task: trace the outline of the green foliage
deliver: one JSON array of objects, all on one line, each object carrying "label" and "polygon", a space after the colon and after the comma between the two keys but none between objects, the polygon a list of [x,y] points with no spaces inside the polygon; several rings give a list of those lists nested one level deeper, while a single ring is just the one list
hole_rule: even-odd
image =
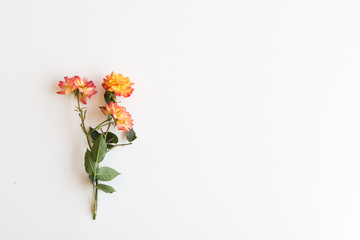
[{"label": "green foliage", "polygon": [[120,174],[115,170],[109,167],[103,167],[99,168],[96,174],[97,179],[103,181],[109,181],[113,179]]},{"label": "green foliage", "polygon": [[102,184],[98,184],[95,186],[98,190],[99,189],[107,193],[111,193],[115,192],[115,189],[112,187],[108,185]]},{"label": "green foliage", "polygon": [[[108,185],[103,184],[99,184],[99,181],[110,181],[117,177],[120,173],[109,167],[99,167],[99,165],[104,159],[107,152],[116,147],[121,146],[130,145],[137,137],[133,129],[126,133],[126,138],[130,142],[118,145],[119,139],[116,134],[112,132],[108,132],[110,126],[114,125],[113,117],[109,114],[106,119],[94,128],[90,128],[90,131],[88,132],[85,124],[85,120],[87,115],[87,108],[80,105],[80,93],[77,88],[74,93],[77,98],[78,105],[75,110],[81,120],[80,126],[86,137],[89,148],[86,151],[84,159],[84,166],[90,180],[94,188],[94,199],[93,218],[95,221],[97,212],[98,192],[99,189],[107,193],[111,193],[116,192],[114,188]],[[117,95],[113,92],[105,91],[104,98],[108,105],[112,102],[116,103]],[[102,128],[106,126],[108,127],[106,133],[102,132]]]},{"label": "green foliage", "polygon": [[94,181],[94,175],[90,175],[88,176],[89,178],[91,183],[95,182]]},{"label": "green foliage", "polygon": [[100,135],[101,134],[97,132],[97,131],[90,127],[90,135],[93,141],[94,142]]},{"label": "green foliage", "polygon": [[106,91],[104,95],[105,102],[109,105],[111,102],[116,102],[116,95],[112,92]]},{"label": "green foliage", "polygon": [[91,159],[92,160],[96,163],[100,163],[104,158],[107,151],[107,146],[104,138],[103,135],[100,135],[95,141],[91,149],[91,152],[93,156]]},{"label": "green foliage", "polygon": [[[109,167],[103,167],[99,168],[99,164],[104,158],[106,154],[107,150],[107,145],[103,133],[98,136],[93,135],[95,140],[90,152],[87,148],[85,155],[85,171],[89,174],[89,178],[95,185],[94,180],[109,181],[113,179],[120,174],[115,170]],[[113,193],[115,190],[110,186],[102,184],[96,184],[95,186],[96,188],[108,193]],[[118,139],[115,134],[111,134],[106,137],[110,142],[117,143]]]},{"label": "green foliage", "polygon": [[126,133],[126,137],[129,142],[130,142],[134,141],[137,137],[134,130],[132,129],[130,129],[130,131]]},{"label": "green foliage", "polygon": [[85,168],[86,172],[90,175],[92,175],[96,172],[98,164],[94,161],[95,158],[92,152],[91,152],[87,149],[86,153],[85,154]]},{"label": "green foliage", "polygon": [[[114,144],[117,144],[119,140],[118,139],[118,138],[114,133],[110,132],[108,132],[106,138],[107,148],[110,149],[114,147]],[[94,142],[101,134],[97,131],[92,128],[90,128],[90,135],[93,141]]]},{"label": "green foliage", "polygon": [[118,138],[114,133],[110,132],[108,132],[106,138],[106,142],[109,143],[114,143],[114,144],[118,143]]},{"label": "green foliage", "polygon": [[[110,115],[105,121],[101,123],[95,128],[90,127],[90,131],[88,133],[83,122],[86,115],[86,109],[81,109],[80,107],[76,110],[80,113],[79,116],[82,120],[82,124],[81,126],[83,131],[86,135],[88,143],[90,150],[88,149],[86,150],[84,162],[86,172],[87,172],[89,179],[96,191],[94,191],[94,210],[93,219],[97,218],[96,217],[97,209],[97,195],[98,190],[102,190],[106,193],[111,193],[115,192],[115,189],[109,185],[98,183],[100,181],[110,181],[117,177],[120,173],[113,169],[109,167],[99,167],[100,162],[104,160],[106,153],[110,150],[118,146],[130,145],[137,137],[133,129],[126,133],[126,137],[129,142],[130,143],[118,144],[119,140],[118,136],[115,133],[107,131],[107,133],[98,130],[105,126],[113,124]],[[105,96],[106,101],[109,105],[109,103],[116,100],[116,95],[106,91]]]}]

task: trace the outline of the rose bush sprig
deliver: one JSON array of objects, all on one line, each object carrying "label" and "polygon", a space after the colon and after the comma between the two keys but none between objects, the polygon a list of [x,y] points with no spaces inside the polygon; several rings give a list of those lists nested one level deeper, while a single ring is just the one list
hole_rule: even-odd
[{"label": "rose bush sprig", "polygon": [[[93,189],[94,200],[93,213],[93,219],[96,220],[98,197],[98,189],[108,193],[112,193],[116,190],[108,185],[98,182],[109,181],[117,177],[120,173],[109,167],[104,166],[100,167],[100,163],[104,160],[106,153],[115,148],[121,146],[130,145],[137,138],[133,128],[133,120],[129,112],[126,111],[126,108],[117,104],[117,96],[126,98],[131,96],[134,90],[132,86],[134,85],[127,76],[126,78],[121,74],[115,74],[113,71],[110,75],[106,76],[102,85],[105,90],[104,98],[105,100],[105,106],[99,107],[106,117],[105,120],[93,128],[91,127],[87,128],[85,124],[86,115],[87,111],[86,107],[82,107],[81,104],[87,104],[87,99],[91,99],[92,95],[97,94],[96,87],[93,82],[79,76],[75,76],[71,78],[65,77],[65,81],[59,81],[59,87],[63,90],[56,92],[59,94],[74,94],[77,100],[77,106],[75,110],[78,112],[81,122],[80,126],[87,140],[88,147],[85,153],[85,170],[89,176]],[[120,130],[126,132],[126,138],[128,142],[119,144],[119,140],[116,134],[109,131],[112,126],[116,126]]]}]

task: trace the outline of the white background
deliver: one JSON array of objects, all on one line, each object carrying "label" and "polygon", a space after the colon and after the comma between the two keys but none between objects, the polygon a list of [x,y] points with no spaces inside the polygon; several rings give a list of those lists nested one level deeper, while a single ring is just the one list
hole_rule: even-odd
[{"label": "white background", "polygon": [[[0,45],[1,107],[0,239],[39,239],[214,240],[220,239],[279,240],[360,239],[360,7],[359,1],[332,0],[218,1],[205,0],[159,1],[73,1],[9,1],[1,0],[0,5]],[[88,103],[89,124],[93,125],[104,118],[98,107],[103,105],[101,80],[112,71],[120,72],[135,82],[133,95],[121,102],[133,116],[138,138],[134,145],[113,150],[103,163],[123,173],[110,184],[118,190],[113,195],[100,192],[98,217],[96,221],[91,220],[92,190],[83,166],[83,155],[87,145],[74,110],[75,98],[56,94],[58,82],[65,76],[81,75],[95,82],[98,92]]]}]

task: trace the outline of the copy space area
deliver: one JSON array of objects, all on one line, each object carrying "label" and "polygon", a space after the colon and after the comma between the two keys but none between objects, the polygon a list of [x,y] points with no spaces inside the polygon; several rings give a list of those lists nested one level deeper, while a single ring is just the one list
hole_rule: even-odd
[{"label": "copy space area", "polygon": [[[155,0],[151,1],[139,0],[80,0],[32,1],[0,1],[0,49],[1,107],[0,239],[13,240],[115,239],[130,240],[349,240],[360,239],[360,15],[360,1],[348,0],[241,0]],[[110,183],[117,191],[111,195],[100,191],[97,220],[91,220],[92,188],[84,168],[84,156],[87,146],[75,108],[76,100],[68,95],[57,95],[58,83],[65,76],[79,75],[93,81],[98,92],[88,102],[87,124],[92,126],[105,118],[98,107],[104,105],[102,81],[112,71],[128,77],[135,83],[132,97],[121,100],[121,104],[131,113],[138,138],[133,145],[111,150],[103,163],[122,173]],[[125,136],[113,128],[123,142]]]}]

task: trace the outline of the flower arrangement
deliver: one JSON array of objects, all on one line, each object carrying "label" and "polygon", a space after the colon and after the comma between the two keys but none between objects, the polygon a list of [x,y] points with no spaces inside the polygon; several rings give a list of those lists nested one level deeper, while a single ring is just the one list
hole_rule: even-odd
[{"label": "flower arrangement", "polygon": [[[98,189],[108,193],[112,193],[116,190],[108,185],[100,183],[98,181],[110,181],[120,174],[115,170],[107,166],[99,167],[100,163],[104,160],[106,153],[115,148],[121,146],[130,145],[137,138],[133,128],[133,120],[130,114],[124,106],[118,106],[117,97],[122,97],[127,98],[131,96],[134,90],[133,87],[134,83],[127,77],[125,77],[121,74],[116,74],[113,72],[109,75],[105,77],[102,85],[105,90],[104,98],[105,100],[105,106],[100,107],[106,119],[95,127],[86,127],[85,122],[87,110],[86,107],[82,107],[81,104],[87,104],[87,100],[97,93],[94,83],[85,78],[81,78],[78,76],[70,77],[64,77],[65,81],[59,81],[59,87],[62,89],[56,93],[64,95],[74,94],[77,100],[77,106],[75,110],[78,112],[81,122],[80,126],[87,140],[88,147],[85,153],[84,162],[86,172],[89,176],[93,189],[94,200],[93,213],[93,219],[95,220],[97,215]],[[119,144],[119,140],[116,134],[109,131],[111,126],[115,126],[120,130],[126,132],[126,138],[128,142]]]}]

